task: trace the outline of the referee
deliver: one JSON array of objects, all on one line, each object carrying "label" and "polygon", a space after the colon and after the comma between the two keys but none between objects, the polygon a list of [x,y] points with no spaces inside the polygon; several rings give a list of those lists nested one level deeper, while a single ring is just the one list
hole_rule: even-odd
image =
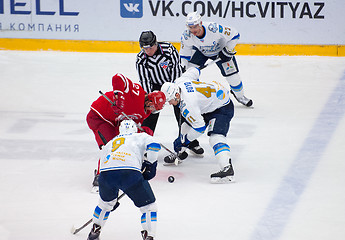
[{"label": "referee", "polygon": [[[148,93],[156,90],[160,90],[162,85],[166,82],[174,82],[174,80],[181,76],[182,72],[182,67],[181,67],[179,54],[176,48],[170,42],[157,42],[156,35],[151,31],[143,31],[140,36],[139,41],[141,49],[136,58],[136,67],[138,74],[140,83],[144,90]],[[159,116],[159,112],[150,114],[144,121],[142,125],[150,128],[154,133]],[[205,152],[200,146],[198,141],[196,140],[191,142],[188,148],[197,155],[201,155]],[[175,105],[174,110],[176,120],[178,121],[180,113],[179,107]],[[173,155],[170,155],[164,158],[165,162],[174,161]],[[184,159],[189,155],[185,152],[179,154],[180,159]]]}]

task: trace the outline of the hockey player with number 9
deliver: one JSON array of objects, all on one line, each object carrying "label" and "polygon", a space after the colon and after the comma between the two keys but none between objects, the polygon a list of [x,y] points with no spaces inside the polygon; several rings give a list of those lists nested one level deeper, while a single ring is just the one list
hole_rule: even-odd
[{"label": "hockey player with number 9", "polygon": [[[161,148],[160,144],[155,141],[155,138],[145,133],[138,133],[136,123],[132,120],[123,120],[119,128],[120,134],[110,141],[103,149],[100,167],[99,186],[99,194],[100,196],[99,203],[94,211],[93,218],[93,226],[88,236],[88,240],[98,240],[102,229],[111,211],[117,207],[119,203],[117,201],[119,190],[122,190],[133,202],[135,206],[139,208],[142,214],[141,218],[141,222],[143,229],[141,233],[144,240],[153,240],[156,232],[157,214],[156,200],[148,180],[154,178],[156,174],[157,161],[158,153]],[[143,160],[146,153],[146,160]]]},{"label": "hockey player with number 9", "polygon": [[[119,128],[120,122],[128,117],[134,120],[138,124],[142,124],[144,119],[150,115],[152,111],[154,111],[162,109],[165,102],[165,98],[163,93],[159,91],[154,91],[148,94],[143,89],[139,84],[133,83],[130,79],[123,75],[118,73],[119,74],[114,75],[112,79],[113,91],[106,92],[104,96],[100,96],[97,100],[92,103],[86,120],[89,127],[93,132],[95,136],[95,139],[100,149],[119,133]],[[99,172],[97,168],[95,171],[95,177],[93,181],[93,192],[98,191],[98,176]],[[148,134],[153,135],[152,129],[143,126],[143,128]],[[108,99],[116,104],[111,104]]]},{"label": "hockey player with number 9", "polygon": [[239,70],[235,56],[236,52],[234,49],[240,37],[240,35],[236,29],[225,26],[212,22],[203,22],[200,15],[196,12],[192,12],[187,15],[186,25],[188,29],[183,32],[181,39],[181,46],[180,50],[181,64],[184,68],[203,66],[208,59],[215,60],[218,58],[219,60],[216,64],[231,87],[231,92],[238,102],[248,107],[252,106],[253,101],[244,96],[243,84],[239,75]]},{"label": "hockey player with number 9", "polygon": [[234,181],[234,172],[230,157],[230,149],[226,137],[229,130],[231,120],[234,114],[234,106],[230,98],[230,90],[228,86],[214,80],[208,83],[198,81],[200,70],[194,67],[188,69],[184,74],[173,83],[168,82],[163,84],[161,91],[165,94],[167,102],[172,105],[180,105],[182,115],[190,125],[184,123],[181,128],[181,134],[174,142],[174,151],[179,152],[183,147],[187,147],[190,142],[199,137],[207,130],[210,145],[213,149],[217,161],[220,167],[220,171],[211,175],[211,183],[222,183]]}]

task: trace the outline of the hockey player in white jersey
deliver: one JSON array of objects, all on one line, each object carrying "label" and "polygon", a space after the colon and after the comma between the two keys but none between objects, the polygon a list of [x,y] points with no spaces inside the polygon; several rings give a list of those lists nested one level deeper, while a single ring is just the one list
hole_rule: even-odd
[{"label": "hockey player in white jersey", "polygon": [[225,26],[212,22],[202,22],[201,16],[196,12],[192,12],[187,15],[186,25],[188,29],[183,32],[181,39],[181,45],[180,52],[181,64],[185,70],[186,69],[192,66],[203,66],[208,59],[216,60],[218,57],[220,60],[216,63],[221,72],[231,87],[231,92],[235,97],[238,102],[248,107],[253,106],[253,101],[244,96],[243,84],[240,77],[238,67],[235,56],[236,52],[234,49],[240,37],[240,35],[236,29]]},{"label": "hockey player in white jersey", "polygon": [[[152,179],[156,174],[157,161],[158,153],[161,148],[160,144],[154,141],[155,138],[145,133],[137,133],[137,126],[133,120],[125,120],[121,122],[119,129],[120,134],[107,143],[102,151],[103,155],[100,162],[99,191],[100,198],[98,204],[94,211],[93,218],[93,226],[88,236],[88,240],[94,240],[99,239],[100,232],[106,221],[111,211],[118,206],[117,197],[120,189],[124,192],[142,212],[141,221],[143,229],[141,233],[144,240],[153,240],[155,236],[156,231],[157,213],[157,209],[154,195],[148,180]],[[143,160],[145,152],[147,160]]]},{"label": "hockey player in white jersey", "polygon": [[165,94],[167,102],[172,105],[180,105],[182,115],[190,125],[184,123],[181,127],[181,135],[174,142],[174,151],[179,152],[182,148],[187,147],[190,142],[199,137],[207,130],[210,145],[213,149],[215,156],[220,168],[220,171],[211,175],[211,183],[221,183],[234,181],[234,172],[230,156],[230,149],[226,137],[230,126],[230,122],[234,114],[234,106],[230,98],[230,90],[228,86],[216,81],[208,83],[198,81],[200,70],[194,67],[188,69],[180,78],[176,79],[175,83],[165,82],[160,90]]}]

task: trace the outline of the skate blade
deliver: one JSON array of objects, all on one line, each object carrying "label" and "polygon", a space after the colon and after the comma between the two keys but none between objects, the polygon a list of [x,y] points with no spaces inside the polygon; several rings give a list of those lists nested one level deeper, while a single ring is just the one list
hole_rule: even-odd
[{"label": "skate blade", "polygon": [[217,177],[215,178],[211,178],[211,180],[210,180],[212,184],[216,184],[231,183],[235,182],[235,180],[234,176],[226,176],[228,177],[221,178]]},{"label": "skate blade", "polygon": [[176,159],[175,161],[170,163],[164,162],[163,161],[163,166],[175,166],[179,165],[184,161]]},{"label": "skate blade", "polygon": [[99,192],[99,186],[93,186],[91,190],[91,194],[92,193],[98,194]]},{"label": "skate blade", "polygon": [[198,154],[190,150],[189,149],[189,153],[191,153],[194,157],[203,158],[204,156],[204,154]]}]

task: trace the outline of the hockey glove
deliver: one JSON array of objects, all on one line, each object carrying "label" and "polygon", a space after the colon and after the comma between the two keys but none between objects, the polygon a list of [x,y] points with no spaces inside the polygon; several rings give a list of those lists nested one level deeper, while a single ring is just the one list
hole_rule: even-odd
[{"label": "hockey glove", "polygon": [[145,131],[140,130],[140,132],[145,132],[149,135],[153,136],[154,133],[149,127],[145,126],[141,126],[141,128]]},{"label": "hockey glove", "polygon": [[233,53],[226,48],[228,47],[224,47],[219,53],[218,56],[221,60],[223,62],[227,62],[231,60],[234,54],[235,53]]},{"label": "hockey glove", "polygon": [[124,94],[122,92],[118,91],[114,91],[114,105],[112,105],[112,107],[113,111],[117,114],[120,114],[123,110],[125,105],[125,101]]},{"label": "hockey glove", "polygon": [[142,165],[142,173],[143,177],[145,180],[149,180],[155,177],[156,173],[157,163],[157,161],[156,161],[153,163],[150,162],[145,160]]},{"label": "hockey glove", "polygon": [[183,138],[182,134],[181,136],[176,139],[175,138],[174,144],[173,142],[175,152],[180,152],[182,149],[182,147],[187,147],[189,145],[190,141],[188,140],[186,134]]}]

